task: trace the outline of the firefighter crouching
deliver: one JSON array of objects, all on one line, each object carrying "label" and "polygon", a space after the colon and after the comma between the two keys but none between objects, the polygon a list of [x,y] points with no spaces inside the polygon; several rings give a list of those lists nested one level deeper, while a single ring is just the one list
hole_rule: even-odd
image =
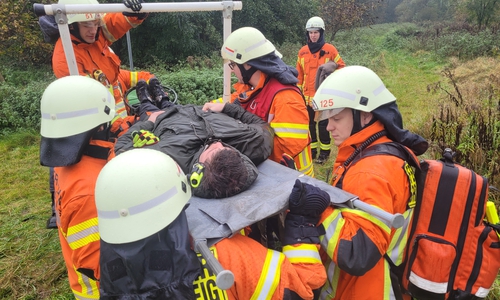
[{"label": "firefighter crouching", "polygon": [[[321,214],[330,203],[329,195],[297,180],[289,199],[289,212],[286,217],[283,253],[268,249],[250,238],[239,234],[222,240],[209,248],[224,268],[232,271],[235,281],[231,288],[223,290],[215,286],[215,277],[205,266],[204,260],[200,260],[192,249],[185,210],[191,195],[191,188],[187,178],[177,163],[168,155],[153,149],[140,148],[127,151],[115,157],[100,172],[96,185],[96,203],[99,219],[99,229],[101,236],[101,254],[100,258],[101,272],[101,299],[155,298],[160,299],[211,299],[216,295],[223,299],[290,299],[294,296],[303,299],[313,299],[313,290],[319,289],[325,282],[326,274],[318,253],[319,236],[324,233],[323,227],[315,227]],[[129,181],[129,174],[134,174],[135,184],[122,184]]]}]

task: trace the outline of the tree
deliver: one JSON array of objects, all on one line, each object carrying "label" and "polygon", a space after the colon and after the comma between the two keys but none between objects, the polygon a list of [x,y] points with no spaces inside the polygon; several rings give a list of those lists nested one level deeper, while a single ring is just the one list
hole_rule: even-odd
[{"label": "tree", "polygon": [[37,18],[33,11],[33,3],[43,3],[47,4],[51,1],[6,0],[2,0],[0,7],[0,38],[1,42],[0,51],[0,59],[4,62],[15,63],[13,62],[22,63],[35,64],[36,65],[50,63],[51,54],[53,46],[44,42],[43,36],[37,22]]},{"label": "tree", "polygon": [[336,33],[340,30],[345,29],[349,29],[362,26],[370,25],[375,23],[375,17],[374,13],[384,0],[320,0],[320,6],[321,16],[328,27],[328,32],[332,34],[331,39],[333,39]]},{"label": "tree", "polygon": [[488,27],[493,20],[500,9],[500,0],[466,0],[465,3],[465,8],[470,18],[475,20],[479,30]]},{"label": "tree", "polygon": [[[183,61],[190,56],[206,56],[219,55],[220,48],[223,43],[223,31],[222,12],[218,11],[211,12],[151,13],[144,23],[130,31],[134,56],[134,65],[143,66],[160,61],[171,64]],[[241,27],[250,26],[257,28],[271,41],[277,46],[287,41],[296,42],[303,42],[306,19],[318,14],[318,1],[284,0],[269,1],[265,0],[244,0],[242,10],[233,10],[232,31]],[[123,61],[127,62],[125,39],[114,44],[113,48]],[[146,2],[172,2],[163,0],[149,0]],[[121,0],[108,0],[108,2],[121,2]],[[174,2],[192,2],[192,0],[176,1]]]},{"label": "tree", "polygon": [[404,0],[401,4],[396,7],[396,13],[399,17],[398,16],[398,21],[407,22],[430,21],[441,21],[451,19],[453,12],[453,1],[445,0]]}]

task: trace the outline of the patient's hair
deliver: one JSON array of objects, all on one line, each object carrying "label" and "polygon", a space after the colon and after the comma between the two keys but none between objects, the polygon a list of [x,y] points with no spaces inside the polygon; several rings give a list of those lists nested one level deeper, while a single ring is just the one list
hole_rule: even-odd
[{"label": "patient's hair", "polygon": [[200,187],[207,198],[223,198],[232,196],[240,192],[246,184],[248,177],[248,172],[243,159],[235,149],[225,148],[216,153],[210,160],[203,163],[205,167],[203,178],[200,183]]}]

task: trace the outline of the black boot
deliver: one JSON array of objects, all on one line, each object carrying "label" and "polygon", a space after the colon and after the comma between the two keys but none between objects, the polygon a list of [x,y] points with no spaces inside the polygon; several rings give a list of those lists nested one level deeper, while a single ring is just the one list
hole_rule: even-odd
[{"label": "black boot", "polygon": [[54,196],[54,192],[51,192],[52,202],[52,216],[47,220],[46,227],[48,229],[57,229],[56,214],[55,209]]},{"label": "black boot", "polygon": [[317,156],[317,148],[312,148],[311,151],[311,156],[312,160],[315,160]]},{"label": "black boot", "polygon": [[171,102],[170,98],[157,78],[153,78],[149,80],[149,92],[152,96],[153,98],[156,102],[156,106],[160,108],[161,109],[165,109],[174,105],[174,102]]},{"label": "black boot", "polygon": [[155,105],[156,107],[156,101],[154,100],[149,92],[148,88],[149,88],[147,83],[143,80],[139,80],[136,85],[136,93],[140,103],[149,102]]},{"label": "black boot", "polygon": [[329,158],[330,154],[330,150],[320,150],[320,152],[318,158],[316,159],[316,163],[320,164],[324,164]]}]

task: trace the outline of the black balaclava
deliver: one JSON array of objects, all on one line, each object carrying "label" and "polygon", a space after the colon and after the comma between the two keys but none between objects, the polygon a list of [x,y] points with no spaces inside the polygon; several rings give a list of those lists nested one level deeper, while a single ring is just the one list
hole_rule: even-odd
[{"label": "black balaclava", "polygon": [[309,35],[309,31],[306,31],[306,35],[307,43],[309,49],[312,54],[313,54],[321,50],[325,43],[324,36],[324,30],[320,28],[319,30],[320,34],[320,37],[317,42],[314,43],[310,40]]},{"label": "black balaclava", "polygon": [[399,110],[395,101],[381,106],[372,111],[372,114],[379,120],[383,123],[386,130],[389,138],[406,146],[412,150],[416,155],[420,155],[424,153],[428,148],[428,142],[424,138],[417,134],[411,132],[403,128],[403,123],[401,114]]},{"label": "black balaclava", "polygon": [[296,84],[298,81],[297,77],[299,72],[293,67],[287,65],[283,62],[281,58],[276,55],[274,51],[270,53],[261,57],[256,58],[247,62],[247,64],[259,70],[265,74],[269,76],[277,79],[280,83],[285,84]]},{"label": "black balaclava", "polygon": [[236,64],[239,69],[242,76],[243,83],[248,85],[250,79],[257,70],[257,69],[252,66],[251,67],[250,69],[246,70],[243,65],[244,64]]},{"label": "black balaclava", "polygon": [[351,135],[353,135],[365,128],[371,125],[377,121],[377,119],[374,115],[371,120],[371,121],[363,126],[361,126],[361,118],[360,120],[361,113],[359,110],[351,109],[353,117],[353,127],[351,133]]},{"label": "black balaclava", "polygon": [[101,270],[100,287],[100,300],[129,299],[172,299],[181,300],[196,299],[193,288],[193,282],[199,275],[201,270],[200,263],[195,252],[191,248],[188,225],[185,211],[187,205],[177,218],[163,229],[152,235],[137,241],[123,244],[111,244],[100,239],[100,266]]}]

